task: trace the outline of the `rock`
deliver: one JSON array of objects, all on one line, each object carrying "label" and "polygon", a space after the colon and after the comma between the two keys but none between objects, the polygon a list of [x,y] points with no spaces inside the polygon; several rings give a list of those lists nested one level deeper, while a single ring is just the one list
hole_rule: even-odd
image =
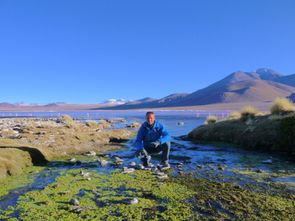
[{"label": "rock", "polygon": [[184,124],[184,122],[178,122],[177,125],[179,126],[183,126]]},{"label": "rock", "polygon": [[160,171],[155,171],[157,172],[152,173],[157,176],[161,176],[165,175],[165,173]]},{"label": "rock", "polygon": [[204,168],[203,167],[203,166],[198,164],[196,167],[200,169]]},{"label": "rock", "polygon": [[94,190],[90,191],[96,196],[100,196],[100,193],[98,191]]},{"label": "rock", "polygon": [[145,169],[144,168],[144,167],[142,164],[138,164],[136,167],[136,169],[141,170]]},{"label": "rock", "polygon": [[138,198],[133,198],[130,202],[131,205],[139,203],[139,202]]},{"label": "rock", "polygon": [[218,170],[222,170],[223,171],[225,169],[224,166],[219,164],[220,165],[217,165]]},{"label": "rock", "polygon": [[82,170],[81,169],[80,174],[81,176],[85,177],[89,177],[90,173],[89,172],[85,172]]},{"label": "rock", "polygon": [[261,169],[256,169],[255,172],[258,173],[262,173],[265,172]]},{"label": "rock", "polygon": [[63,191],[58,193],[60,195],[66,195],[70,193],[70,191]]},{"label": "rock", "polygon": [[77,160],[76,163],[76,165],[81,165],[83,163],[79,160]]},{"label": "rock", "polygon": [[37,135],[45,135],[46,133],[46,131],[40,131],[35,134]]},{"label": "rock", "polygon": [[72,199],[71,201],[70,199],[70,204],[76,206],[78,206],[80,203],[78,199]]},{"label": "rock", "polygon": [[135,169],[133,168],[123,167],[123,169],[122,173],[131,173],[135,172]]},{"label": "rock", "polygon": [[126,198],[128,199],[124,199],[123,198],[122,203],[126,204],[131,205],[137,204],[139,202],[138,198]]},{"label": "rock", "polygon": [[135,163],[134,161],[130,163],[129,166],[132,167],[136,167],[136,161]]},{"label": "rock", "polygon": [[74,158],[70,159],[70,162],[76,162],[76,160],[77,159]]},{"label": "rock", "polygon": [[96,156],[96,152],[94,151],[90,151],[84,154],[87,156]]},{"label": "rock", "polygon": [[116,156],[114,159],[115,163],[115,164],[119,165],[123,163],[124,160]]},{"label": "rock", "polygon": [[134,122],[125,126],[128,128],[139,128],[141,124],[137,122]]},{"label": "rock", "polygon": [[272,159],[268,159],[268,160],[261,161],[261,163],[266,164],[272,164],[273,163]]},{"label": "rock", "polygon": [[84,210],[79,206],[73,206],[73,209],[71,211],[75,213],[80,213]]},{"label": "rock", "polygon": [[169,178],[167,174],[162,174],[164,175],[157,175],[157,178],[160,180],[164,180]]},{"label": "rock", "polygon": [[107,165],[109,162],[107,160],[101,159],[103,160],[99,160],[99,164],[103,167]]}]

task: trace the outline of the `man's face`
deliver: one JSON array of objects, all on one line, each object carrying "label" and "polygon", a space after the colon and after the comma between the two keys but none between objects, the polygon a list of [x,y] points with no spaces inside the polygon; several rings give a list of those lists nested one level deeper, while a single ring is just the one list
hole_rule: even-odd
[{"label": "man's face", "polygon": [[153,114],[148,114],[146,117],[146,122],[150,125],[152,125],[154,123],[155,119],[155,115]]}]

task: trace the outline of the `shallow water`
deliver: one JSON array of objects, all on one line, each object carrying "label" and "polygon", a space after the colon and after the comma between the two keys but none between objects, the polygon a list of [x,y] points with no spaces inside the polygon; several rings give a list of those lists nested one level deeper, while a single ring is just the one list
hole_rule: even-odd
[{"label": "shallow water", "polygon": [[[185,113],[184,115],[158,115],[158,120],[164,124],[173,137],[170,156],[170,160],[175,176],[178,171],[177,164],[182,162],[184,172],[196,172],[196,176],[208,179],[216,179],[220,181],[227,181],[234,182],[240,185],[257,185],[263,189],[269,188],[269,183],[283,183],[290,191],[295,191],[295,163],[293,159],[289,159],[285,156],[274,154],[241,150],[227,146],[200,145],[178,139],[177,137],[186,134],[194,128],[204,122],[204,118],[196,118],[195,114],[189,114]],[[71,168],[91,169],[99,173],[108,173],[116,168],[112,166],[100,167],[96,161],[89,157],[89,161],[84,157],[81,164],[75,164],[67,162],[52,162],[48,164],[44,170],[37,174],[32,175],[34,182],[28,185],[13,191],[0,199],[0,209],[5,209],[16,204],[18,197],[29,191],[41,189],[53,182],[57,176],[64,173]],[[110,156],[120,156],[124,161],[124,167],[133,161],[139,163],[140,161],[134,157],[134,149],[132,145],[134,141],[133,139],[126,143],[126,148],[116,151],[107,152]],[[124,127],[129,123],[134,121],[143,122],[144,120],[143,113],[134,115],[120,116],[126,118],[126,123],[115,123],[116,128]],[[155,156],[152,160],[154,164],[158,163],[159,157]],[[271,164],[266,164],[262,162],[269,159],[273,160]]]}]

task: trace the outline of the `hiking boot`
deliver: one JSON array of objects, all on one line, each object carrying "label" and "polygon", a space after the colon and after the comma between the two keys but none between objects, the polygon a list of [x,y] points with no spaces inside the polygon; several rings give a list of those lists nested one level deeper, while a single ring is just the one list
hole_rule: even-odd
[{"label": "hiking boot", "polygon": [[171,168],[169,163],[167,162],[162,162],[162,163],[158,165],[158,169],[161,171],[167,170]]}]

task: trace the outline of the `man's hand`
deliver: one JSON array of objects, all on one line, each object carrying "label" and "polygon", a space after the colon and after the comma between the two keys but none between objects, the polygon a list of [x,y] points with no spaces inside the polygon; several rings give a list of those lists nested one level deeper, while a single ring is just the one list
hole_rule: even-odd
[{"label": "man's hand", "polygon": [[151,148],[157,148],[160,144],[160,142],[156,141],[154,142],[153,142],[148,146]]},{"label": "man's hand", "polygon": [[142,158],[147,154],[145,149],[143,149],[145,148],[141,149],[136,150],[135,154],[137,156],[135,157]]}]

